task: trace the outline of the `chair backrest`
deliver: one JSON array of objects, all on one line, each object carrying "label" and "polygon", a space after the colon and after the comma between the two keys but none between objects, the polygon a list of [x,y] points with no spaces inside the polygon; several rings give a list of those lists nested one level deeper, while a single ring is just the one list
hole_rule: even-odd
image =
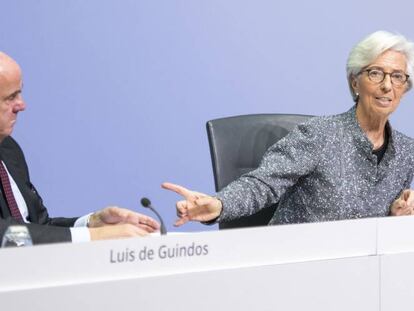
[{"label": "chair backrest", "polygon": [[[282,138],[298,124],[304,122],[312,116],[307,115],[285,114],[254,114],[215,119],[206,123],[214,176],[216,191],[219,191],[231,182],[238,178],[243,174],[252,170],[256,169],[259,165],[263,155],[269,147]],[[242,227],[259,226],[267,225],[275,212],[276,206],[272,206],[274,207],[265,209],[256,214],[225,223],[220,223],[219,229]]]}]

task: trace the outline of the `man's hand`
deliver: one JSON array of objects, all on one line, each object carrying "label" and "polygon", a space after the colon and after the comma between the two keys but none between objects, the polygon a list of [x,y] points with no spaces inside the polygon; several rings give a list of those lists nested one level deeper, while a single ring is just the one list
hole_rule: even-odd
[{"label": "man's hand", "polygon": [[[126,231],[122,233],[123,237],[132,236],[132,231],[137,235],[141,235],[145,232],[150,233],[156,231],[160,229],[159,223],[150,217],[130,210],[114,206],[111,206],[96,212],[90,216],[88,227],[91,228],[95,228],[107,226],[121,225],[128,224],[128,226],[115,226],[119,229],[113,228],[111,232],[115,234],[116,230],[124,230]],[[130,227],[135,227],[140,231],[134,230]]]},{"label": "man's hand", "polygon": [[98,240],[117,239],[135,237],[141,236],[139,237],[145,236],[149,234],[147,231],[140,228],[134,225],[130,224],[121,224],[119,225],[115,225],[98,227],[94,228],[89,228],[90,236],[92,241]]},{"label": "man's hand", "polygon": [[391,207],[390,211],[390,215],[394,216],[413,215],[414,213],[414,191],[410,190],[411,189],[407,189],[402,192],[402,193],[399,198],[394,201]]},{"label": "man's hand", "polygon": [[163,183],[162,188],[175,192],[180,195],[185,199],[177,202],[176,205],[178,219],[176,221],[174,225],[179,227],[189,221],[209,221],[213,220],[219,216],[222,210],[222,204],[220,200],[211,196],[201,193],[189,190],[181,186],[175,184],[169,183]]}]

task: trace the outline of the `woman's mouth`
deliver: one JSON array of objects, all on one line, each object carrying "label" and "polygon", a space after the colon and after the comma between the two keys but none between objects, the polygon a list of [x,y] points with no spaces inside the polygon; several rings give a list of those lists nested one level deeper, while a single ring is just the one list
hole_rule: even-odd
[{"label": "woman's mouth", "polygon": [[375,97],[375,98],[377,102],[381,106],[387,107],[390,106],[390,105],[392,101],[393,100],[389,97],[383,96],[379,96],[381,97]]}]

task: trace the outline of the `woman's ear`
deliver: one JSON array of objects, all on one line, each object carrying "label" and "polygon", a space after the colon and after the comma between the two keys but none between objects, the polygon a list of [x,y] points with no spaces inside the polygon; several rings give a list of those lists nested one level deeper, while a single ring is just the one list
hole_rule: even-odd
[{"label": "woman's ear", "polygon": [[359,86],[358,79],[356,77],[352,77],[351,80],[351,85],[354,91],[354,93],[359,93]]}]

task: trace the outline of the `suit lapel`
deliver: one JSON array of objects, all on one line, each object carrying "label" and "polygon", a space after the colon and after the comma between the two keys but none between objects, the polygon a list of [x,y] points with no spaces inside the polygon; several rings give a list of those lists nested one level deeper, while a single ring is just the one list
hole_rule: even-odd
[{"label": "suit lapel", "polygon": [[[37,223],[38,221],[35,204],[33,204],[33,194],[31,189],[31,185],[25,182],[27,179],[25,169],[19,163],[12,149],[2,148],[1,151],[1,158],[5,164],[10,174],[17,185],[26,203],[28,209],[29,217],[30,222]],[[3,194],[1,198],[5,204],[7,210],[10,216],[10,213],[6,203]]]}]

